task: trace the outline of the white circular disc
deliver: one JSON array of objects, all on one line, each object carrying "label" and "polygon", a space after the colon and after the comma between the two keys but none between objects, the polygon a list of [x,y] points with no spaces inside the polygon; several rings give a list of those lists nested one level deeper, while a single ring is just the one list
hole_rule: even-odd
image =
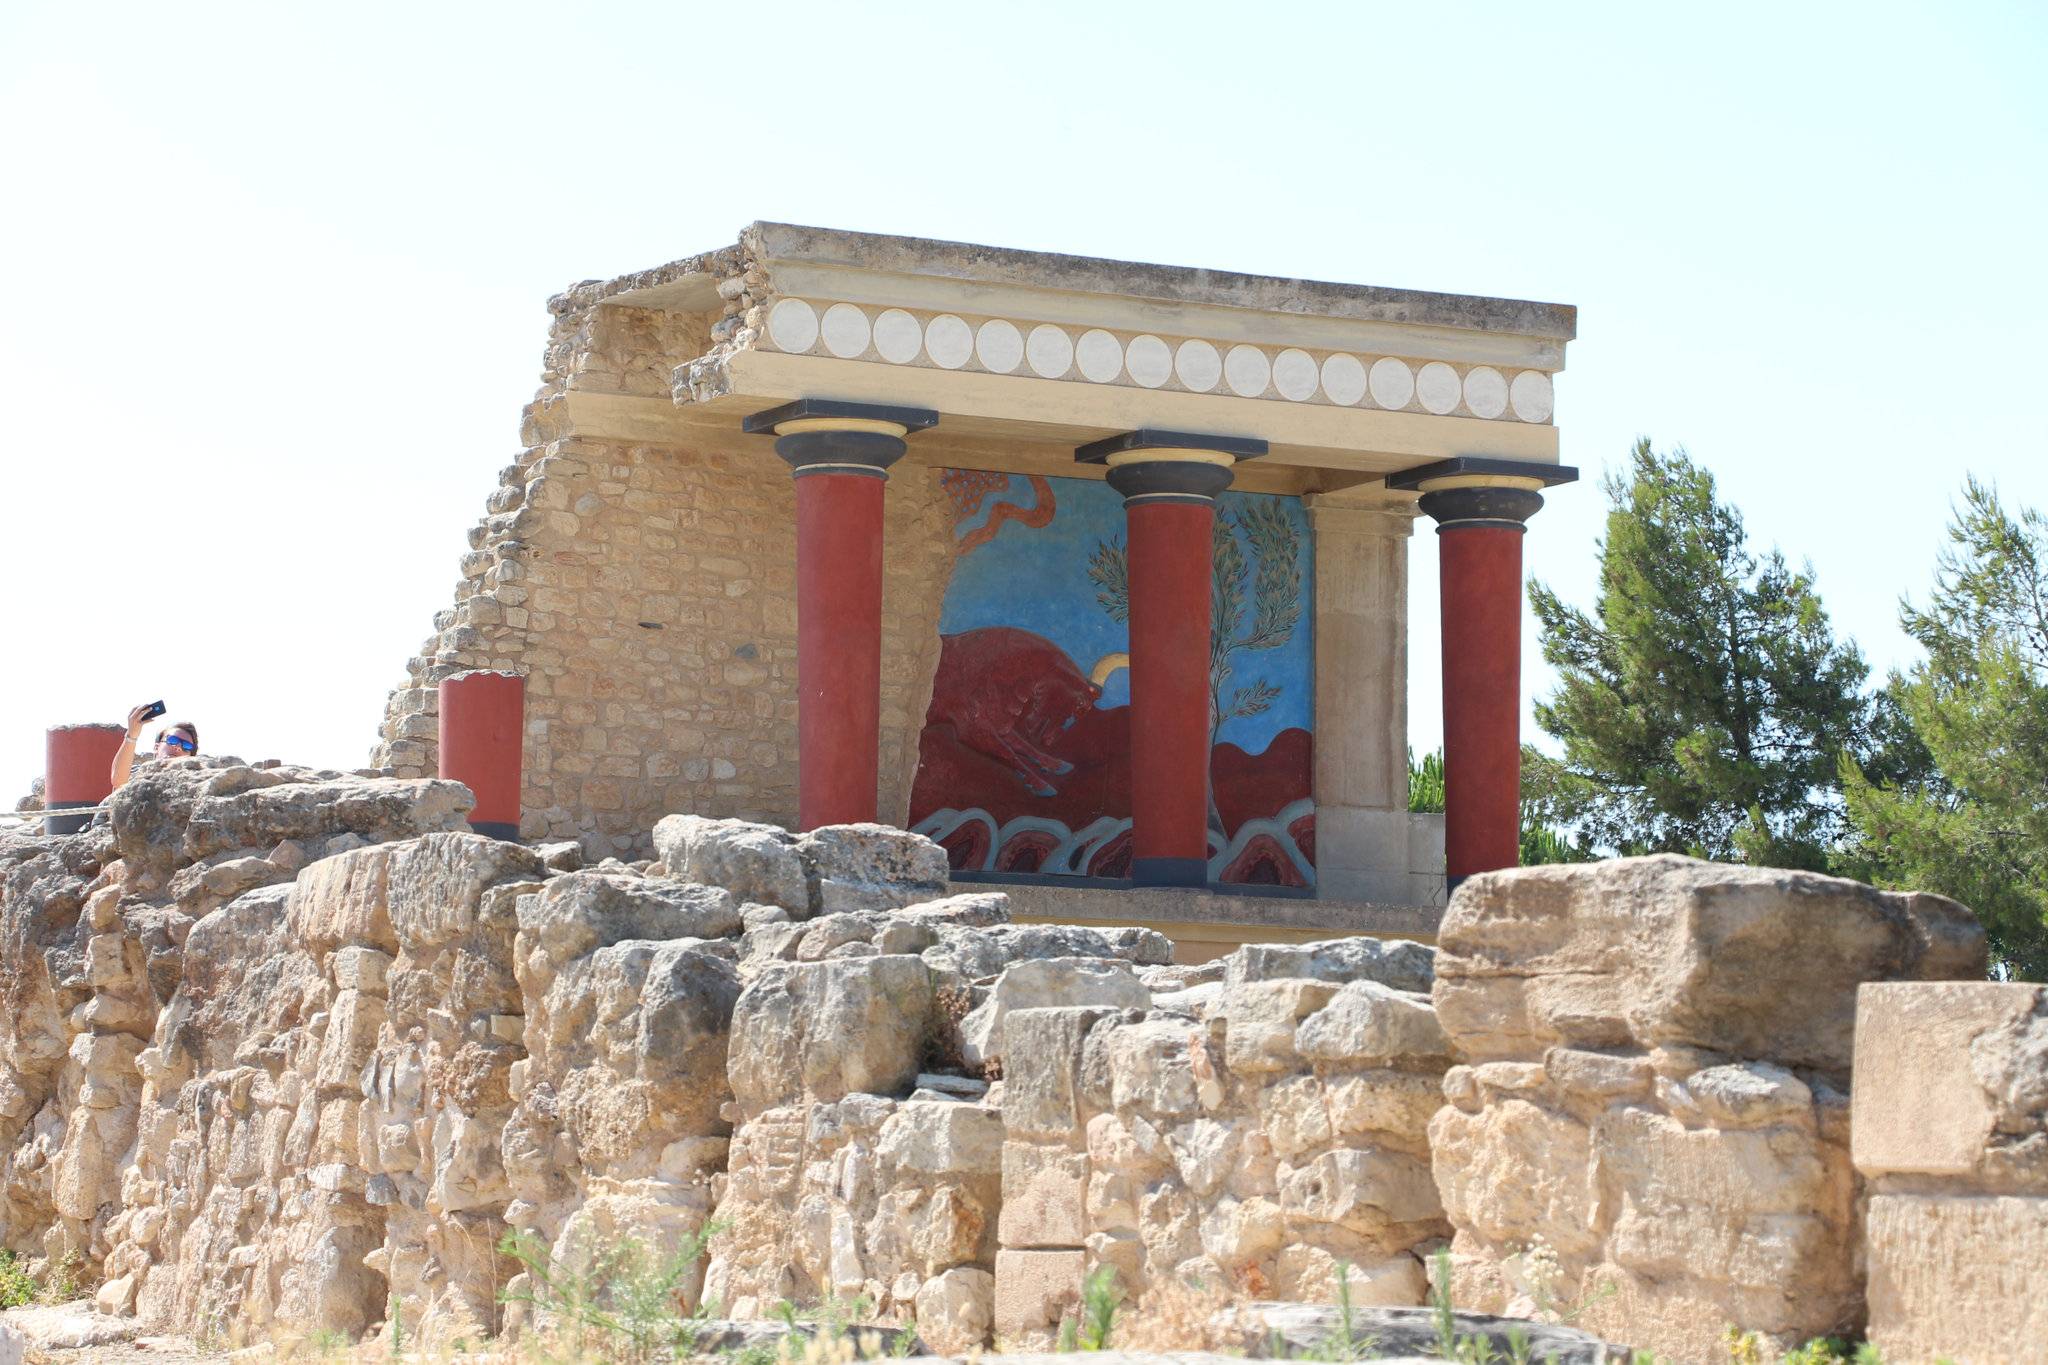
[{"label": "white circular disc", "polygon": [[1023,360],[1024,348],[1022,336],[1014,325],[1003,319],[993,319],[983,323],[977,332],[976,353],[983,367],[991,372],[1007,374],[1015,370]]},{"label": "white circular disc", "polygon": [[1321,368],[1321,379],[1324,393],[1334,403],[1347,406],[1357,404],[1367,392],[1367,377],[1365,367],[1354,355],[1338,353],[1327,357]]},{"label": "white circular disc", "polygon": [[778,350],[790,353],[808,352],[817,340],[819,333],[818,317],[811,305],[802,299],[785,298],[777,301],[770,309],[767,322],[769,337]]},{"label": "white circular disc", "polygon": [[923,330],[913,316],[904,310],[891,308],[876,317],[873,330],[875,350],[888,362],[898,364],[908,363],[916,358],[922,345]]},{"label": "white circular disc", "polygon": [[1369,373],[1369,389],[1374,403],[1383,408],[1398,410],[1406,407],[1413,398],[1414,384],[1412,373],[1404,362],[1392,357],[1384,357],[1374,362]]},{"label": "white circular disc", "polygon": [[1241,344],[1231,348],[1225,362],[1225,377],[1232,391],[1243,397],[1259,397],[1268,387],[1271,375],[1270,363],[1264,353],[1256,347]]},{"label": "white circular disc", "polygon": [[1114,335],[1101,329],[1091,329],[1080,337],[1075,349],[1076,363],[1082,375],[1091,382],[1106,383],[1114,381],[1123,371],[1123,348]]},{"label": "white circular disc", "polygon": [[966,364],[974,350],[974,332],[963,319],[951,314],[942,314],[932,318],[925,328],[925,351],[937,365],[949,369],[957,369]]},{"label": "white circular disc", "polygon": [[1029,365],[1036,374],[1046,378],[1061,378],[1073,365],[1074,347],[1072,340],[1061,328],[1048,324],[1041,324],[1032,330],[1026,344],[1026,354]]},{"label": "white circular disc", "polygon": [[1145,333],[1133,338],[1128,345],[1125,358],[1126,369],[1134,381],[1148,388],[1159,388],[1172,376],[1173,360],[1172,351],[1162,339]]},{"label": "white circular disc", "polygon": [[1515,376],[1510,387],[1510,401],[1516,416],[1526,422],[1539,423],[1549,420],[1553,411],[1553,394],[1552,381],[1546,373],[1535,371],[1522,371]]},{"label": "white circular disc", "polygon": [[1318,377],[1318,370],[1315,360],[1307,353],[1297,349],[1289,349],[1281,352],[1273,361],[1272,374],[1273,387],[1285,398],[1297,402],[1305,401],[1315,393]]},{"label": "white circular disc", "polygon": [[1191,339],[1182,342],[1175,355],[1175,371],[1182,384],[1191,391],[1206,392],[1214,388],[1221,377],[1222,369],[1221,360],[1214,346],[1205,340]]},{"label": "white circular disc", "polygon": [[869,321],[863,310],[853,304],[837,303],[828,308],[823,317],[820,330],[827,349],[835,356],[849,359],[857,357],[867,350],[871,331]]},{"label": "white circular disc", "polygon": [[1433,361],[1424,365],[1416,376],[1415,387],[1417,396],[1426,410],[1437,415],[1448,415],[1458,406],[1462,396],[1462,388],[1459,376],[1453,367],[1443,362]]},{"label": "white circular disc", "polygon": [[1480,365],[1468,372],[1463,384],[1466,406],[1474,415],[1484,418],[1498,418],[1506,409],[1508,398],[1508,384],[1503,375],[1495,368]]}]

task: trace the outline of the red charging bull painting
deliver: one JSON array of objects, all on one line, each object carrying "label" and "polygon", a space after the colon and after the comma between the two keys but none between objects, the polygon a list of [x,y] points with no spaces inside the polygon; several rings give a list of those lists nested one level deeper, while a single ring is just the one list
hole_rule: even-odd
[{"label": "red charging bull painting", "polygon": [[[948,469],[940,477],[954,507],[955,562],[941,617],[942,646],[911,799],[911,826],[945,846],[957,871],[1118,879],[1129,875],[1131,814],[1126,556],[1122,499],[1100,481]],[[1306,889],[1314,885],[1312,559],[1307,519],[1299,499],[1230,492],[1218,498],[1212,586],[1210,881]]]}]

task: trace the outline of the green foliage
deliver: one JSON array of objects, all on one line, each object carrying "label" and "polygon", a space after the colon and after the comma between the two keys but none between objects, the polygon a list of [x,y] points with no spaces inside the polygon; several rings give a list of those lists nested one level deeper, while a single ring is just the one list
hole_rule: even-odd
[{"label": "green foliage", "polygon": [[1563,744],[1562,760],[1536,754],[1530,787],[1551,816],[1580,830],[1590,844],[1629,853],[1665,850],[1793,866],[1821,867],[1844,827],[1837,762],[1842,752],[1866,750],[1865,664],[1853,644],[1837,641],[1808,571],[1792,571],[1780,553],[1752,554],[1739,512],[1718,499],[1714,478],[1680,451],[1659,455],[1644,438],[1632,450],[1629,468],[1604,481],[1609,504],[1597,601],[1591,617],[1538,583],[1529,588],[1546,656],[1561,678],[1557,691],[1535,709],[1540,725]]},{"label": "green foliage", "polygon": [[1411,748],[1408,759],[1409,811],[1416,813],[1442,813],[1445,809],[1445,781],[1444,758],[1441,749],[1425,755],[1418,765]]},{"label": "green foliage", "polygon": [[20,1264],[15,1253],[9,1250],[0,1250],[0,1310],[24,1306],[32,1303],[38,1298],[38,1289],[34,1280]]},{"label": "green foliage", "polygon": [[1882,885],[1938,891],[1968,904],[1984,924],[1998,973],[2015,979],[2048,980],[2048,785],[2048,518],[2032,508],[2008,514],[1994,488],[1971,478],[1953,520],[1928,605],[1902,604],[1901,625],[1926,651],[1925,661],[1890,678],[1884,695],[1891,741],[1861,764],[1846,756],[1840,768],[1857,837],[1844,860],[1844,870]]},{"label": "green foliage", "polygon": [[1097,603],[1112,620],[1123,624],[1129,620],[1128,552],[1120,538],[1098,543],[1088,563],[1087,573],[1097,590]]},{"label": "green foliage", "polygon": [[1063,1352],[1101,1352],[1109,1349],[1116,1317],[1125,1296],[1118,1285],[1116,1267],[1102,1264],[1084,1280],[1078,1313],[1063,1317],[1056,1341],[1056,1350]]},{"label": "green foliage", "polygon": [[[725,1229],[723,1224],[707,1221],[668,1257],[657,1257],[632,1238],[604,1248],[586,1248],[575,1264],[556,1264],[542,1241],[525,1232],[509,1233],[500,1246],[501,1253],[518,1260],[526,1270],[530,1288],[501,1294],[501,1301],[526,1303],[551,1317],[576,1354],[624,1362],[650,1362],[689,1354],[703,1320],[710,1315],[708,1304],[686,1312],[682,1306],[686,1283],[711,1239]],[[393,1311],[395,1348],[398,1315]]]},{"label": "green foliage", "polygon": [[76,1275],[82,1261],[75,1251],[65,1251],[49,1261],[45,1268],[39,1290],[39,1297],[44,1303],[55,1304],[67,1303],[77,1298],[82,1291]]},{"label": "green foliage", "polygon": [[[1301,612],[1300,536],[1277,499],[1250,498],[1235,516],[1217,511],[1212,538],[1212,627],[1211,646],[1212,732],[1229,718],[1262,714],[1280,694],[1280,688],[1261,679],[1232,691],[1226,703],[1224,691],[1234,671],[1231,656],[1238,652],[1276,649],[1291,637]],[[1243,544],[1251,547],[1249,560]]]}]

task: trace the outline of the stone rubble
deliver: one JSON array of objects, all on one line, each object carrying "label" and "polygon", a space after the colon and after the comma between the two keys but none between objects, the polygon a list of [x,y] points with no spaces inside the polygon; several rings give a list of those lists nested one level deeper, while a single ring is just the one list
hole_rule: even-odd
[{"label": "stone rubble", "polygon": [[[1814,876],[1656,858],[1485,875],[1460,887],[1437,949],[1370,939],[1245,947],[1214,963],[1180,965],[1155,931],[1014,923],[1000,892],[951,893],[936,846],[883,825],[791,833],[738,820],[662,819],[649,862],[589,861],[580,843],[522,846],[470,834],[460,785],[195,759],[148,766],[113,801],[109,820],[70,837],[0,833],[0,1247],[73,1272],[104,1319],[238,1343],[379,1332],[395,1307],[409,1340],[474,1341],[533,1325],[516,1302],[532,1283],[508,1236],[559,1268],[587,1267],[629,1241],[664,1256],[708,1224],[716,1233],[683,1295],[744,1323],[830,1300],[916,1332],[936,1352],[1048,1344],[1093,1270],[1108,1265],[1140,1314],[1150,1294],[1201,1282],[1312,1346],[1343,1269],[1353,1302],[1400,1331],[1427,1296],[1426,1264],[1447,1244],[1460,1308],[1524,1318],[1585,1302],[1578,1326],[1683,1359],[1712,1356],[1729,1322],[1783,1345],[1864,1324],[1892,1350],[1963,1358],[1994,1309],[2021,1301],[2048,1215],[2048,1006],[2039,987],[1931,983],[1983,975],[1984,939],[1960,906]],[[1599,1339],[1556,1338],[1571,1358],[1604,1359]],[[2042,1324],[2007,1307],[2019,1341],[2038,1341]],[[1986,1272],[1987,1238],[2017,1251]]]}]

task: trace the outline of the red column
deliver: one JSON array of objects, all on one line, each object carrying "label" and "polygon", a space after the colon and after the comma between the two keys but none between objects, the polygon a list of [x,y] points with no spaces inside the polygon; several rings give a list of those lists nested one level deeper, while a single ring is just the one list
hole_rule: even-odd
[{"label": "red column", "polygon": [[774,433],[776,453],[790,466],[795,484],[797,555],[798,826],[805,829],[878,820],[883,520],[887,469],[907,452],[906,434],[934,426],[939,416],[932,410],[807,397],[745,418],[742,430],[756,434]]},{"label": "red column", "polygon": [[1451,886],[1472,873],[1516,866],[1519,860],[1521,544],[1524,532],[1519,524],[1451,522],[1440,528],[1441,601],[1446,809],[1446,875]]},{"label": "red column", "polygon": [[1205,498],[1191,501],[1134,501],[1127,506],[1133,878],[1147,884],[1200,885],[1206,881],[1212,704],[1210,686],[1212,547],[1214,503]]},{"label": "red column", "polygon": [[[126,729],[112,724],[83,724],[50,727],[46,733],[45,808],[51,811],[97,806],[112,793],[111,767]],[[45,817],[46,834],[71,834],[90,823],[90,815],[64,816],[53,815]]]},{"label": "red column", "polygon": [[795,480],[797,533],[799,825],[806,830],[828,825],[873,821],[877,818],[884,480],[879,469],[872,472],[806,472]]},{"label": "red column", "polygon": [[468,785],[477,800],[468,820],[474,832],[510,841],[519,838],[524,726],[524,682],[518,674],[494,671],[471,671],[450,676],[439,683],[439,777]]}]

